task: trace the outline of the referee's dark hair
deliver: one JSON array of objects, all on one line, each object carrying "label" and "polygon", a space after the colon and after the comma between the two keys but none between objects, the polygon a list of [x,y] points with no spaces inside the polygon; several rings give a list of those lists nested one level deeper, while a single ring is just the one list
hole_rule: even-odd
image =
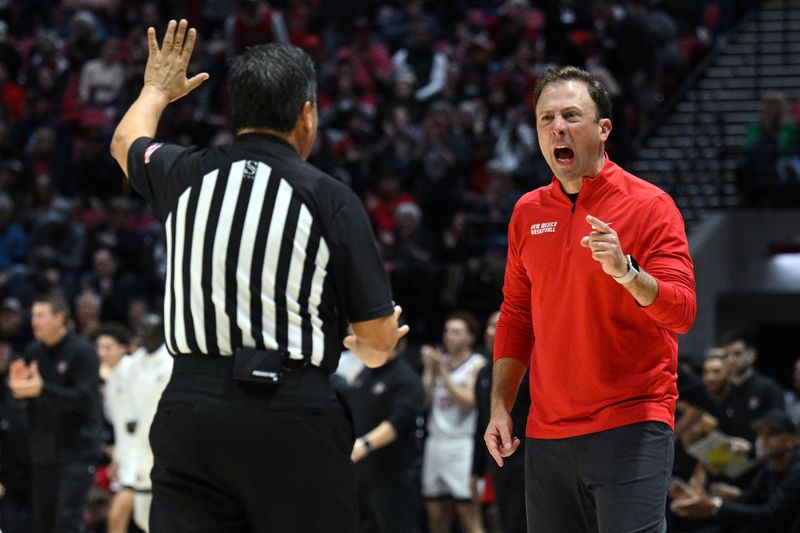
[{"label": "referee's dark hair", "polygon": [[316,106],[316,75],[312,59],[300,48],[282,43],[271,43],[251,47],[231,61],[227,81],[232,124],[235,132],[247,128],[264,128],[287,134],[293,129],[305,103],[310,102]]},{"label": "referee's dark hair", "polygon": [[95,340],[101,336],[108,336],[114,339],[118,344],[126,346],[130,344],[132,336],[130,330],[121,324],[114,322],[107,322],[99,325],[98,328],[93,336],[94,340]]},{"label": "referee's dark hair", "polygon": [[33,304],[40,303],[49,305],[53,313],[57,314],[61,314],[64,316],[67,326],[71,316],[70,306],[64,295],[56,291],[54,292],[46,293],[38,295],[34,298]]}]

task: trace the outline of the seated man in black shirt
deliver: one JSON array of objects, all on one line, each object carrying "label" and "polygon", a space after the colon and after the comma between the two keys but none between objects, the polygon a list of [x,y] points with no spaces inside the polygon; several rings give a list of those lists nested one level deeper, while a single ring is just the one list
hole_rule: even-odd
[{"label": "seated man in black shirt", "polygon": [[740,533],[800,532],[800,454],[797,429],[787,414],[780,410],[774,409],[769,411],[752,425],[758,434],[758,443],[766,462],[756,474],[749,486],[744,490],[729,485],[712,484],[710,495],[701,489],[678,482],[670,489],[673,500],[671,508],[674,513],[683,518],[705,519],[725,527],[724,531],[733,531]]},{"label": "seated man in black shirt", "polygon": [[[728,332],[723,336],[721,344],[725,350],[727,363],[729,367],[731,385],[720,406],[720,430],[726,434],[746,440],[752,446],[756,436],[752,423],[770,409],[784,409],[783,391],[775,381],[757,371],[754,366],[758,354],[753,340],[738,332]],[[749,451],[753,454],[751,450],[741,450],[745,453]]]}]

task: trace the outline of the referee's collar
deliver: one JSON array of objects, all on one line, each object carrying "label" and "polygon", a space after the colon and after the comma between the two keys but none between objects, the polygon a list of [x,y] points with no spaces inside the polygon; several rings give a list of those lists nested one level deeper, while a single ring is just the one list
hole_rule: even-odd
[{"label": "referee's collar", "polygon": [[265,142],[268,143],[276,148],[283,149],[295,157],[299,157],[297,150],[286,140],[278,136],[269,133],[261,132],[249,132],[247,133],[240,134],[235,137],[235,143],[240,144],[260,144]]}]

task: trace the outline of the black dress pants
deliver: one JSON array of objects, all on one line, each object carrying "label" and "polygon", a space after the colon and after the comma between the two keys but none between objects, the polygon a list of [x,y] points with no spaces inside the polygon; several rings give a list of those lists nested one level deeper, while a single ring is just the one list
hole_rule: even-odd
[{"label": "black dress pants", "polygon": [[313,367],[285,375],[278,387],[231,381],[231,358],[177,356],[171,380],[162,397],[149,435],[155,462],[151,475],[153,491],[150,519],[150,533],[356,533],[358,520],[354,474],[350,456],[353,440],[352,426],[335,396],[326,375]]},{"label": "black dress pants", "polygon": [[88,491],[91,485],[95,469],[94,465],[88,462],[79,461],[58,465],[47,465],[33,464],[32,469],[32,484],[31,505],[34,533],[79,533],[85,531],[83,517],[83,512]]},{"label": "black dress pants", "polygon": [[526,503],[529,533],[666,533],[665,511],[668,485],[671,477],[674,450],[671,429],[665,424],[658,422],[643,422],[624,426],[591,434],[561,439],[526,439]]}]

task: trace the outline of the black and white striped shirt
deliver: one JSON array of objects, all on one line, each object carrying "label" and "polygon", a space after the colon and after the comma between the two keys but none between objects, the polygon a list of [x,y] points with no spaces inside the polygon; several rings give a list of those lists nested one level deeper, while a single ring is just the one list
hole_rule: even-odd
[{"label": "black and white striped shirt", "polygon": [[346,321],[357,322],[389,315],[393,309],[390,289],[362,203],[349,189],[299,158],[293,147],[281,139],[270,135],[250,134],[239,136],[234,145],[206,149],[188,148],[141,138],[131,146],[127,167],[132,185],[149,203],[167,231],[167,269],[164,310],[167,348],[174,355],[196,353],[229,356],[240,346],[286,351],[295,359],[310,357],[310,363],[332,372],[337,366]]}]

